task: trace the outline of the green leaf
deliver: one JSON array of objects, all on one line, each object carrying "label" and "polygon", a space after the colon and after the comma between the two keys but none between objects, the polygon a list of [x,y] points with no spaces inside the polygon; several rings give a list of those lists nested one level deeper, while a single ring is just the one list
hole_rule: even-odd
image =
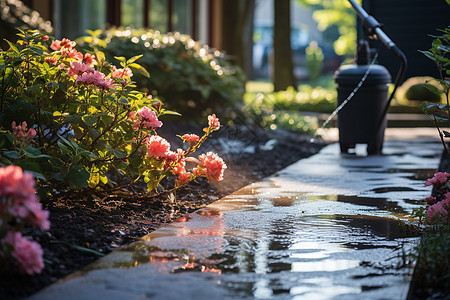
[{"label": "green leaf", "polygon": [[112,150],[112,151],[115,157],[123,159],[124,158],[127,156],[127,153],[124,152],[119,150],[113,149]]},{"label": "green leaf", "polygon": [[100,29],[93,31],[88,29],[87,31],[86,29],[86,33],[87,33],[92,36],[95,37],[99,36],[102,32],[102,30]]},{"label": "green leaf", "polygon": [[75,151],[79,149],[79,145],[74,142],[68,140],[62,136],[58,134],[58,136],[65,144],[69,146],[74,150],[75,150]]},{"label": "green leaf", "polygon": [[183,115],[179,113],[174,111],[168,110],[164,110],[164,108],[161,112],[161,115],[172,115],[181,116]]},{"label": "green leaf", "polygon": [[141,55],[143,54],[139,55],[133,57],[126,61],[127,66],[128,65],[132,64],[144,55]]},{"label": "green leaf", "polygon": [[126,63],[126,58],[122,56],[114,56],[114,58],[120,62]]},{"label": "green leaf", "polygon": [[13,164],[12,162],[4,157],[0,157],[0,163],[3,165],[9,165]]},{"label": "green leaf", "polygon": [[146,77],[146,78],[150,78],[150,75],[146,69],[140,65],[135,63],[131,64],[128,66],[130,67],[138,73]]},{"label": "green leaf", "polygon": [[98,118],[90,115],[86,115],[82,117],[83,122],[88,126],[91,127],[95,126],[96,122],[97,124]]},{"label": "green leaf", "polygon": [[81,188],[89,186],[88,185],[88,181],[90,177],[90,174],[86,169],[79,165],[72,165],[68,171],[67,177],[66,177],[69,184],[72,188],[77,189]]},{"label": "green leaf", "polygon": [[[100,51],[96,49],[95,50],[95,51],[98,63],[100,64],[106,60],[106,58],[104,52]],[[103,47],[106,48],[106,45]]]},{"label": "green leaf", "polygon": [[41,173],[30,170],[27,171],[33,174],[33,175],[36,179],[47,180]]},{"label": "green leaf", "polygon": [[23,150],[23,152],[32,158],[48,158],[51,156],[43,154],[41,154],[43,153],[39,150],[33,147],[30,146]]},{"label": "green leaf", "polygon": [[54,240],[49,241],[52,243],[61,243],[66,245],[76,250],[87,253],[91,253],[100,256],[104,256],[104,254],[95,250],[88,248],[76,245],[64,241]]},{"label": "green leaf", "polygon": [[4,39],[8,44],[14,52],[19,53],[19,51],[16,45],[13,43],[5,39]]},{"label": "green leaf", "polygon": [[3,155],[11,159],[18,159],[19,156],[17,151],[11,150],[13,151],[5,151],[4,150]]}]

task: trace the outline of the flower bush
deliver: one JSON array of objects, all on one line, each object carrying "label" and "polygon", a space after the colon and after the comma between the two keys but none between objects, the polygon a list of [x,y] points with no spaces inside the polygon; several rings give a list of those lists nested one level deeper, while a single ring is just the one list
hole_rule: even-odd
[{"label": "flower bush", "polygon": [[0,53],[0,165],[16,165],[33,173],[38,180],[38,191],[44,199],[56,194],[85,190],[91,193],[112,193],[129,187],[142,179],[146,183],[147,195],[152,195],[161,191],[158,187],[164,178],[175,177],[173,188],[177,188],[203,175],[210,181],[220,181],[226,164],[215,155],[206,155],[208,159],[190,159],[199,166],[186,170],[187,155],[194,153],[210,134],[220,128],[220,122],[214,114],[210,116],[202,137],[197,140],[190,138],[184,139],[189,145],[188,150],[178,149],[172,152],[169,142],[157,134],[157,129],[164,124],[159,120],[164,115],[177,113],[165,109],[160,100],[136,89],[136,84],[130,79],[138,72],[146,74],[143,67],[135,62],[143,55],[130,58],[116,57],[121,67],[116,67],[107,61],[103,52],[97,50],[83,53],[77,46],[76,42],[67,39],[55,40],[33,31],[20,32],[18,43],[7,42],[11,48]]},{"label": "flower bush", "polygon": [[79,42],[84,44],[88,49],[101,48],[108,60],[113,61],[116,56],[126,55],[128,59],[137,55],[143,54],[140,61],[143,66],[151,71],[151,77],[146,76],[143,72],[138,73],[133,77],[143,91],[154,94],[162,99],[169,109],[175,109],[188,119],[194,120],[220,110],[226,117],[233,117],[239,109],[245,89],[244,85],[245,77],[241,69],[230,63],[230,59],[218,50],[212,49],[198,41],[193,40],[190,36],[176,32],[165,34],[153,30],[122,28],[113,28],[108,30],[88,31],[92,35],[78,39]]},{"label": "flower bush", "polygon": [[424,201],[427,205],[426,210],[421,210],[422,218],[426,216],[426,222],[429,224],[449,224],[448,214],[450,211],[450,187],[449,183],[450,179],[450,173],[444,172],[436,172],[433,177],[429,179],[425,182],[425,186],[433,186],[433,195],[435,196],[430,196],[424,199]]},{"label": "flower bush", "polygon": [[49,213],[43,209],[36,195],[35,182],[32,173],[24,173],[20,167],[12,166],[0,167],[0,265],[2,270],[7,270],[11,268],[11,262],[18,266],[19,270],[30,275],[41,272],[44,266],[42,248],[38,243],[23,237],[21,233],[26,225],[31,225],[47,231],[50,227],[50,223],[48,219]]}]

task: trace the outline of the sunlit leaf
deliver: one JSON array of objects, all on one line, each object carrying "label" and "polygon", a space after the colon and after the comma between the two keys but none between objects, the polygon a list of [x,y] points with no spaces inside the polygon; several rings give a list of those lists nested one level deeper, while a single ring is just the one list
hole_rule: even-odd
[{"label": "sunlit leaf", "polygon": [[141,55],[143,54],[139,55],[133,57],[126,61],[127,65],[128,65],[132,64],[144,55]]},{"label": "sunlit leaf", "polygon": [[19,51],[16,45],[13,43],[5,39],[4,39],[8,44],[14,52],[19,53]]}]

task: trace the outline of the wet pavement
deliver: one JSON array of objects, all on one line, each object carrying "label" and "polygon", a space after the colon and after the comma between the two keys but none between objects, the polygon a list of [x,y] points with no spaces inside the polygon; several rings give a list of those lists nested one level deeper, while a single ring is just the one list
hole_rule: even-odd
[{"label": "wet pavement", "polygon": [[381,156],[365,156],[365,149],[357,147],[355,154],[340,155],[338,144],[331,144],[312,157],[301,160],[276,174],[246,187],[202,209],[151,233],[141,240],[108,255],[77,273],[35,295],[30,299],[272,299],[406,299],[412,269],[403,255],[419,240],[408,225],[408,215],[412,209],[422,204],[421,200],[430,195],[430,189],[423,182],[436,171],[442,149],[438,139],[432,134],[425,136],[409,135],[401,132],[386,142]]}]

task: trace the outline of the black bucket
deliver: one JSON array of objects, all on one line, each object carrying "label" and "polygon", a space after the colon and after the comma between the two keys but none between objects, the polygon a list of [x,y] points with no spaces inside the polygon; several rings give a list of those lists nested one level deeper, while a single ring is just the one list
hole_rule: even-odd
[{"label": "black bucket", "polygon": [[[368,154],[381,154],[384,138],[384,132],[387,125],[387,117],[382,115],[387,103],[388,88],[387,83],[391,83],[391,77],[386,68],[380,65],[355,64],[341,66],[335,74],[335,81],[338,85],[337,90],[337,94],[338,106],[342,104],[352,92],[361,80],[369,68],[370,69],[366,79],[360,88],[343,108],[338,113],[339,140],[341,152],[346,153],[357,144],[366,144],[371,145],[370,150],[368,146]],[[383,117],[379,130],[376,128]]]}]

